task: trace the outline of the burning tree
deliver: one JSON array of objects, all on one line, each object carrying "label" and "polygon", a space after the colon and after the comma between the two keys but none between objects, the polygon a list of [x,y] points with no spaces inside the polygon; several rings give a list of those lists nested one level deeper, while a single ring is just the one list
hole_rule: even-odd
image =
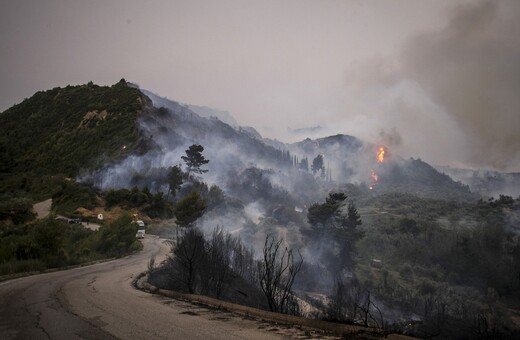
[{"label": "burning tree", "polygon": [[383,147],[379,147],[379,149],[377,151],[377,161],[378,163],[382,163],[384,162],[385,154],[385,148]]},{"label": "burning tree", "polygon": [[[385,160],[385,155],[386,151],[385,147],[382,146],[377,149],[376,154],[376,162],[379,163],[383,163]],[[370,175],[372,182],[372,183],[369,187],[370,190],[373,190],[379,179],[379,176],[373,168]]]}]

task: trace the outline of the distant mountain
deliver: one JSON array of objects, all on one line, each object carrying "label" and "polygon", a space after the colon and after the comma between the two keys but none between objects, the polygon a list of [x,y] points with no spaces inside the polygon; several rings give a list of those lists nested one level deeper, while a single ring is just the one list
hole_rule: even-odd
[{"label": "distant mountain", "polygon": [[321,126],[314,126],[310,127],[306,127],[294,129],[292,128],[287,128],[287,132],[292,136],[298,138],[306,138],[310,137],[314,138],[319,136],[323,136],[327,134],[327,129]]},{"label": "distant mountain", "polygon": [[233,116],[227,111],[219,110],[205,106],[189,105],[188,104],[188,108],[202,117],[209,118],[214,117],[227,124],[233,127],[238,127],[239,125]]},{"label": "distant mountain", "polygon": [[[363,142],[355,137],[341,134],[312,140],[308,138],[300,142],[289,145],[289,149],[296,154],[303,154],[308,158],[309,166],[312,162],[312,158],[319,154],[323,155],[326,168],[330,169],[333,180],[341,182],[349,182],[360,183],[373,188],[374,193],[378,194],[390,192],[406,192],[425,197],[444,199],[475,199],[466,185],[456,182],[450,177],[440,172],[425,162],[412,159],[406,160],[392,153],[386,148],[386,156],[383,163],[377,162],[376,157],[379,146]],[[376,182],[372,173],[378,178]]]},{"label": "distant mountain", "polygon": [[520,173],[502,173],[497,171],[487,170],[475,170],[437,166],[437,170],[444,173],[457,180],[469,186],[472,191],[480,194],[486,197],[493,197],[497,198],[500,194],[512,196],[514,198],[520,196]]},{"label": "distant mountain", "polygon": [[469,187],[463,183],[454,181],[451,177],[438,171],[433,167],[427,163],[419,159],[415,159],[411,158],[407,160],[397,158],[385,163],[381,164],[376,168],[379,178],[376,188],[379,192],[406,192],[415,194],[421,197],[426,197],[444,200],[477,200],[478,196],[471,193]]}]

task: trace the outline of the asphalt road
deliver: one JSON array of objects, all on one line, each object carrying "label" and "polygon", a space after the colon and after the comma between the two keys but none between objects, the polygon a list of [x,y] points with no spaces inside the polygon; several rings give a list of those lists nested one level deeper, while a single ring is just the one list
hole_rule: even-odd
[{"label": "asphalt road", "polygon": [[137,274],[146,270],[148,261],[152,255],[157,255],[156,263],[167,254],[168,248],[157,238],[148,236],[143,240],[144,246],[143,251],[124,258],[89,266],[26,277],[0,283],[0,339],[208,339],[272,339],[299,336],[289,329],[285,330],[262,322],[168,298],[153,295],[134,289],[130,284]]}]

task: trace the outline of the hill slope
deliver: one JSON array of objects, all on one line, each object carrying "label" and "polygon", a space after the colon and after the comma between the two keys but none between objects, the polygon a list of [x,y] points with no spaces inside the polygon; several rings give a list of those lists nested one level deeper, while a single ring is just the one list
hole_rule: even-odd
[{"label": "hill slope", "polygon": [[63,174],[69,176],[76,176],[82,168],[98,168],[115,159],[120,159],[143,146],[139,144],[139,132],[136,125],[137,118],[143,109],[146,99],[137,89],[129,87],[123,79],[111,87],[98,86],[91,83],[79,86],[71,86],[38,92],[30,98],[0,114],[0,173],[7,173]]},{"label": "hill slope", "polygon": [[[80,177],[103,189],[118,187],[147,186],[159,190],[164,183],[156,180],[155,175],[180,162],[180,158],[190,144],[202,144],[205,149],[204,154],[210,161],[205,179],[210,183],[217,183],[225,189],[236,187],[236,181],[248,168],[273,169],[262,174],[273,186],[302,197],[313,197],[318,193],[314,184],[307,186],[313,177],[309,172],[301,173],[299,163],[305,157],[309,163],[319,154],[323,155],[327,172],[336,183],[370,183],[371,170],[376,168],[380,175],[379,192],[402,191],[431,196],[449,191],[450,197],[465,196],[470,192],[423,162],[405,161],[396,156],[383,166],[377,166],[374,156],[374,146],[351,136],[339,135],[289,144],[265,140],[254,130],[231,126],[214,117],[201,117],[186,105],[161,97],[122,80],[113,86],[105,87],[91,84],[54,89],[40,92],[0,114],[0,175],[4,178],[17,174],[48,175],[60,174],[71,177]],[[323,190],[329,190],[335,185],[322,183]],[[315,180],[331,182],[329,177]],[[313,195],[306,195],[305,191],[312,191]],[[258,172],[248,170],[247,174]]]}]

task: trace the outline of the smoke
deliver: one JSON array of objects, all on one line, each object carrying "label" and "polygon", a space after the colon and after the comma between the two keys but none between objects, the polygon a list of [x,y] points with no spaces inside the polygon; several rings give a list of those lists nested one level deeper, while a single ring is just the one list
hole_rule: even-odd
[{"label": "smoke", "polygon": [[258,202],[254,202],[249,204],[244,207],[244,211],[247,217],[255,223],[259,223],[261,216],[262,218],[265,214],[265,208]]},{"label": "smoke", "polygon": [[447,25],[438,31],[421,32],[406,41],[397,60],[378,58],[356,64],[346,73],[346,91],[344,95],[344,109],[351,114],[340,123],[350,132],[371,141],[387,143],[404,156],[419,157],[433,163],[464,167],[490,167],[504,171],[520,171],[520,135],[517,130],[520,125],[520,65],[520,22],[516,17],[520,11],[520,3],[516,1],[480,1],[452,8]]},{"label": "smoke", "polygon": [[498,169],[505,170],[520,169],[520,135],[517,130],[520,125],[520,67],[518,63],[520,59],[520,23],[515,16],[519,13],[520,5],[519,1],[482,1],[455,8],[448,25],[442,31],[423,33],[410,40],[404,50],[402,77],[414,79],[449,116],[455,120],[470,147],[464,150],[464,160],[475,167],[490,164]]},{"label": "smoke", "polygon": [[379,135],[381,139],[379,144],[382,144],[388,147],[397,147],[401,145],[402,143],[402,138],[396,127],[392,127],[388,132],[383,128],[380,132]]},{"label": "smoke", "polygon": [[433,163],[456,165],[463,165],[452,161],[461,159],[468,144],[454,118],[449,115],[444,108],[435,103],[426,91],[414,80],[404,76],[401,69],[387,60],[375,59],[367,62],[357,64],[355,68],[348,73],[343,101],[345,111],[351,113],[337,123],[344,128],[346,133],[352,134],[365,140],[386,145],[394,155],[400,155],[406,158],[411,157],[419,157]]}]

